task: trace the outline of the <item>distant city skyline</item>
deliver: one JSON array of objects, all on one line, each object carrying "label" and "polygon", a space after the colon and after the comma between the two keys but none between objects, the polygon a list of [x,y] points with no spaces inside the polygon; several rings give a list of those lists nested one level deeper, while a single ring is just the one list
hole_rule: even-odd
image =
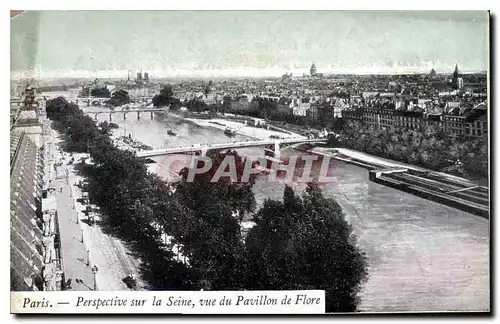
[{"label": "distant city skyline", "polygon": [[380,12],[360,11],[38,11],[31,11],[11,19],[11,70],[14,77],[30,71],[40,78],[75,77],[127,77],[128,70],[149,72],[151,77],[242,77],[279,76],[285,73],[308,74],[310,66],[314,61],[319,73],[390,74],[429,72],[433,68],[439,73],[451,73],[457,63],[461,72],[479,72],[488,70],[488,15],[482,11],[384,11]]}]

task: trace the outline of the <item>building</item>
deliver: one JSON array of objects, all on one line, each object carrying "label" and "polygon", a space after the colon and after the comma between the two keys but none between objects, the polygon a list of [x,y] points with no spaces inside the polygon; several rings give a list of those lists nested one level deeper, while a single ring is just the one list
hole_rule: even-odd
[{"label": "building", "polygon": [[24,103],[26,108],[26,110],[32,110],[35,108],[32,106],[36,104],[35,100],[36,94],[36,88],[32,85],[28,85],[25,90],[25,99]]},{"label": "building", "polygon": [[261,127],[266,125],[266,120],[261,118],[248,117],[250,118],[245,118],[246,122],[248,122],[249,125],[257,127]]},{"label": "building", "polygon": [[250,103],[253,99],[253,95],[250,95],[244,94],[234,99],[231,99],[230,102],[231,111],[236,112],[242,112],[249,111],[251,107],[250,108]]},{"label": "building", "polygon": [[333,102],[333,114],[335,118],[341,118],[342,116],[342,111],[349,108],[349,100],[340,98],[337,97],[332,100]]},{"label": "building", "polygon": [[293,114],[294,101],[291,98],[281,97],[277,104],[276,111],[283,114],[287,114],[289,115]]},{"label": "building", "polygon": [[149,74],[148,72],[144,72],[144,83],[149,84]]},{"label": "building", "polygon": [[316,104],[314,105],[318,105],[319,113],[319,114],[318,118],[323,120],[326,121],[332,121],[337,117],[341,118],[341,111],[338,111],[338,116],[336,115],[337,113],[337,108],[334,106],[329,102],[319,105],[320,104]]},{"label": "building", "polygon": [[116,85],[112,84],[105,84],[105,88],[109,90],[110,92],[111,93],[115,91],[116,89]]},{"label": "building", "polygon": [[433,67],[430,72],[429,77],[432,79],[436,78],[437,75],[435,70]]},{"label": "building", "polygon": [[314,63],[313,63],[310,69],[310,75],[312,76],[316,76],[317,73],[317,69]]},{"label": "building", "polygon": [[63,272],[59,249],[59,238],[55,197],[47,197],[47,190],[44,190],[44,148],[42,138],[42,126],[38,119],[39,111],[38,102],[34,97],[36,89],[27,89],[26,94],[27,98],[20,110],[18,119],[11,129],[10,164],[11,197],[10,201],[11,241],[11,291],[45,290],[50,291],[63,289]]},{"label": "building", "polygon": [[143,82],[142,71],[138,72],[137,71],[136,82],[141,83],[139,82]]},{"label": "building", "polygon": [[466,120],[465,132],[467,137],[476,137],[480,138],[482,137],[486,137],[488,133],[487,116],[488,115],[484,114],[472,120]]},{"label": "building", "polygon": [[322,105],[317,103],[312,103],[311,102],[310,107],[306,112],[306,116],[311,120],[315,120],[319,119],[320,115],[320,111],[324,110],[323,109]]},{"label": "building", "polygon": [[342,110],[342,118],[348,120],[357,120],[370,127],[378,129],[385,128],[404,128],[416,130],[423,130],[427,127],[435,127],[441,130],[450,136],[456,137],[483,138],[487,137],[488,133],[488,127],[487,108],[485,104],[480,104],[473,108],[462,111],[456,107],[452,114],[438,113],[424,113],[420,110],[411,111],[405,110],[382,109],[369,107],[354,109]]},{"label": "building", "polygon": [[395,109],[389,109],[367,108],[363,108],[361,120],[365,123],[373,127],[378,129],[383,128],[389,128],[394,127],[395,123]]},{"label": "building", "polygon": [[440,114],[430,113],[424,116],[425,126],[430,127],[435,127],[440,129],[443,127],[442,116],[444,115]]},{"label": "building", "polygon": [[423,112],[419,111],[394,111],[394,121],[393,125],[397,127],[402,127],[410,129],[419,130],[423,124]]},{"label": "building", "polygon": [[475,94],[484,94],[486,97],[487,93],[487,88],[486,84],[478,82],[464,82],[463,89],[466,93],[467,92]]},{"label": "building", "polygon": [[62,276],[61,264],[56,249],[56,222],[55,217],[48,217],[42,214],[42,202],[43,152],[29,137],[25,132],[20,132],[13,130],[11,134],[10,157],[10,177],[11,187],[10,210],[11,236],[10,248],[11,256],[11,291],[24,291],[61,290]]},{"label": "building", "polygon": [[218,104],[218,105],[223,103],[223,96],[218,94],[214,92],[209,92],[203,97],[203,101],[208,105]]},{"label": "building", "polygon": [[487,106],[484,104],[479,104],[471,110],[465,114],[465,132],[466,136],[471,137],[486,137],[488,133],[488,121]]},{"label": "building", "polygon": [[464,87],[464,82],[463,78],[459,77],[458,79],[457,77],[457,88],[458,90],[462,90]]},{"label": "building", "polygon": [[310,109],[311,105],[310,100],[309,98],[298,98],[295,105],[294,106],[292,111],[294,116],[306,116],[306,112]]},{"label": "building", "polygon": [[461,106],[461,102],[459,101],[450,101],[446,102],[444,109],[447,114],[449,114],[454,115],[459,114]]},{"label": "building", "polygon": [[458,79],[459,75],[458,64],[456,64],[455,67],[454,71],[452,75],[452,82],[454,86],[457,86],[458,84]]},{"label": "building", "polygon": [[42,144],[42,126],[39,122],[39,111],[38,102],[35,98],[36,94],[36,87],[28,86],[25,91],[25,97],[21,106],[16,114],[16,119],[11,128],[19,132],[23,132],[40,148]]},{"label": "building", "polygon": [[358,108],[360,109],[348,109],[344,110],[341,112],[343,120],[347,120],[362,121],[363,117],[363,108]]},{"label": "building", "polygon": [[465,117],[463,116],[449,115],[443,115],[443,123],[444,131],[448,134],[452,136],[464,136],[465,134]]}]

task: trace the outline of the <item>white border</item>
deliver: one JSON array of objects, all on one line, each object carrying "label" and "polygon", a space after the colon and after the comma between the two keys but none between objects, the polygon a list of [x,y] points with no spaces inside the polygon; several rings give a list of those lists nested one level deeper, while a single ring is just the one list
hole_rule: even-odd
[{"label": "white border", "polygon": [[[498,1],[476,0],[472,1],[442,0],[425,0],[413,1],[391,0],[367,1],[358,0],[340,1],[317,1],[313,0],[303,1],[291,0],[280,2],[274,2],[267,0],[240,1],[230,0],[201,1],[187,0],[171,2],[150,0],[133,1],[89,0],[80,2],[60,0],[18,0],[14,1],[2,1],[0,6],[5,7],[0,16],[1,24],[0,28],[4,44],[2,54],[2,72],[1,100],[5,103],[5,107],[9,107],[10,60],[9,29],[10,19],[6,11],[11,9],[60,10],[179,10],[284,10],[351,10],[355,9],[372,10],[481,10],[490,9],[494,15],[500,12],[498,8]],[[9,276],[9,252],[7,248],[10,238],[9,233],[10,223],[9,218],[4,216],[3,223],[0,227],[3,241],[1,252],[2,278],[1,302],[4,308],[3,314],[8,314],[9,310],[10,289]],[[6,152],[9,145],[8,120],[6,115],[1,121],[5,130],[1,137],[2,151]],[[9,201],[8,195],[9,191],[7,180],[4,185],[0,186],[2,203],[5,209],[2,215],[8,215]],[[32,323],[60,321],[68,322],[68,318],[55,317],[51,318],[24,318],[23,323]],[[290,318],[249,318],[257,322],[288,322]],[[119,323],[126,321],[137,321],[137,318],[106,318],[106,322]],[[367,320],[381,322],[386,320],[378,317],[374,319],[350,317],[347,320]],[[491,123],[499,126],[500,113],[497,112]],[[177,321],[173,318],[148,318],[157,321]],[[201,318],[184,318],[183,321],[197,323]],[[337,321],[345,319],[337,318],[322,317],[322,320]],[[498,187],[492,201],[500,201]],[[490,93],[500,93],[497,82]],[[86,322],[94,321],[98,318],[93,317],[79,321]],[[500,141],[496,140],[496,147],[497,155],[500,150]],[[7,318],[8,323],[13,322],[16,318],[11,315]],[[220,319],[211,318],[202,318],[214,323]],[[494,42],[498,44],[498,33],[494,32]],[[490,71],[491,78],[495,79],[497,71]],[[227,320],[249,320],[241,318],[226,318]],[[491,127],[493,131],[491,136],[496,138],[495,127]],[[498,23],[498,15],[494,27],[496,32]],[[300,318],[299,321],[309,321],[309,318]],[[443,318],[435,319],[429,318],[430,321],[444,320]],[[397,321],[408,320],[407,316]],[[498,309],[496,303],[491,309]],[[498,58],[496,54],[489,59]],[[7,179],[7,173],[3,179]],[[453,322],[456,318],[450,318]],[[7,164],[5,160],[5,171]]]},{"label": "white border", "polygon": [[190,0],[162,2],[153,0],[129,1],[123,1],[117,2],[109,0],[88,0],[79,2],[60,0],[39,1],[35,0],[19,0],[10,4],[9,9],[24,8],[31,8],[31,10],[150,10],[484,10],[492,8],[492,2],[484,0],[470,1],[445,0],[433,1],[422,0],[420,1],[390,0],[368,1],[363,0],[337,1],[312,0],[306,1],[293,0],[283,1],[253,0],[255,1],[221,0],[210,1]]}]

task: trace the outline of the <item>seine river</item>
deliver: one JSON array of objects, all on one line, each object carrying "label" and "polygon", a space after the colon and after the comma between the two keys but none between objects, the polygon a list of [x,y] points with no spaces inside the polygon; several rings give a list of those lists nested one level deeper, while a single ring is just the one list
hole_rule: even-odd
[{"label": "seine river", "polygon": [[[421,311],[486,310],[490,308],[489,289],[489,220],[368,181],[368,171],[356,166],[332,160],[329,165],[328,176],[334,177],[335,181],[323,186],[324,195],[335,199],[341,205],[359,240],[360,245],[368,257],[369,276],[361,291],[360,311]],[[125,121],[122,114],[115,114],[112,120],[120,126],[114,134],[130,134],[136,139],[155,148],[183,146],[207,142],[224,142],[249,139],[239,135],[229,139],[221,130],[201,127],[178,118],[168,117],[151,119],[149,113],[143,113],[138,121],[136,113],[130,113]],[[254,191],[259,205],[267,198],[281,199],[284,186],[281,182],[268,182],[265,175],[257,180]],[[258,155],[263,153],[260,149],[241,149],[240,154]],[[282,156],[302,154],[292,149],[282,150]],[[293,186],[297,193],[304,189],[305,184],[294,182]],[[99,115],[99,120],[109,120],[109,114]],[[168,128],[177,133],[176,137],[167,135]],[[166,158],[159,158],[157,162],[164,163]]]}]

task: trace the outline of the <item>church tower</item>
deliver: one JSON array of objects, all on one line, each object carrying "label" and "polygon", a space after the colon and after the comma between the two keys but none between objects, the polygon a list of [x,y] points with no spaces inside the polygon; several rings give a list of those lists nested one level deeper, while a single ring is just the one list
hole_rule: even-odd
[{"label": "church tower", "polygon": [[459,72],[458,68],[458,64],[456,64],[455,67],[455,69],[453,73],[453,81],[455,84],[458,78]]},{"label": "church tower", "polygon": [[310,74],[311,76],[315,76],[317,72],[317,69],[314,63],[313,63],[310,69]]},{"label": "church tower", "polygon": [[456,64],[455,67],[455,69],[453,73],[452,80],[453,87],[456,89],[458,89],[458,79],[459,75],[458,64]]}]

